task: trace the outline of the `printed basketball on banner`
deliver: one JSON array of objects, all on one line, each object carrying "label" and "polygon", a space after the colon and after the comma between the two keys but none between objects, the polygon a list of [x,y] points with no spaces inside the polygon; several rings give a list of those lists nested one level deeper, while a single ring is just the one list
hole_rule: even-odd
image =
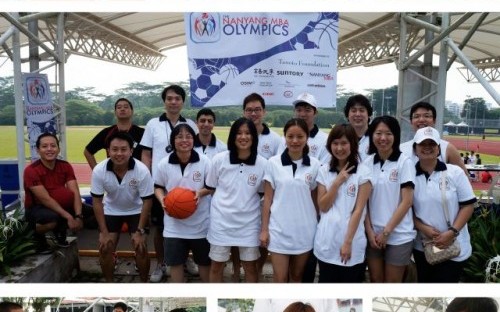
[{"label": "printed basketball on banner", "polygon": [[211,43],[216,42],[220,40],[220,21],[219,14],[213,13],[202,12],[200,13],[192,13],[190,16],[190,37],[193,42],[200,43]]}]

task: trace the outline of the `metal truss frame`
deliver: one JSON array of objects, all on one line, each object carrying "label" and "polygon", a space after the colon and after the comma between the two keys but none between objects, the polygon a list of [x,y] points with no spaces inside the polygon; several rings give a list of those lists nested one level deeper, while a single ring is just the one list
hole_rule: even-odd
[{"label": "metal truss frame", "polygon": [[[401,34],[400,29],[399,14],[388,14],[379,19],[372,22],[361,28],[358,32],[339,39],[338,68],[342,69],[361,65],[368,66],[372,66],[394,62],[398,57],[400,53],[400,48]],[[414,50],[423,39],[419,35],[422,27],[414,25],[408,28],[405,40],[407,40],[406,48],[408,52]]]},{"label": "metal truss frame", "polygon": [[[473,63],[484,78],[485,77],[488,81],[495,82],[500,82],[500,55],[499,57],[487,58],[479,60],[471,61],[472,65]],[[457,69],[467,82],[479,82],[473,73],[466,67],[461,67]]]},{"label": "metal truss frame", "polygon": [[405,297],[399,298],[383,297],[373,298],[372,310],[375,312],[443,312],[446,310],[447,304],[446,298],[423,298]]}]

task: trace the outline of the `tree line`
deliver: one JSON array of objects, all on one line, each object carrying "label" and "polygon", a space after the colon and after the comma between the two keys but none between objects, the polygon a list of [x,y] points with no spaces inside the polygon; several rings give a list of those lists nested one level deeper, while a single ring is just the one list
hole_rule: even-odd
[{"label": "tree line", "polygon": [[[160,96],[163,89],[166,85],[173,84],[181,85],[186,91],[187,95],[182,116],[195,120],[199,108],[191,108],[189,82],[167,82],[160,84],[150,84],[142,82],[133,82],[128,84],[123,88],[116,90],[114,95],[107,95],[96,92],[94,88],[77,88],[67,91],[65,95],[67,125],[71,126],[84,125],[109,125],[114,123],[114,104],[117,99],[123,97],[129,99],[134,105],[134,124],[144,125],[152,118],[158,116],[164,112],[164,106]],[[356,93],[344,90],[340,84],[337,88],[336,101],[336,107],[328,108],[319,108],[316,122],[319,127],[326,128],[338,123],[346,122],[343,112],[347,99]],[[15,125],[14,88],[13,77],[0,78],[0,125]],[[397,98],[397,85],[388,88],[368,90],[366,96],[371,100],[376,116],[383,114],[395,114]],[[221,126],[230,126],[232,122],[242,116],[242,99],[235,101],[235,106],[217,107],[212,108],[216,114],[217,118],[216,125]],[[293,110],[291,106],[267,106],[266,124],[276,127],[282,127],[293,115]],[[466,99],[466,107],[469,113],[468,118],[473,114],[487,118],[500,118],[500,109],[486,111],[483,99]],[[445,111],[445,120],[458,120],[450,112]]]}]

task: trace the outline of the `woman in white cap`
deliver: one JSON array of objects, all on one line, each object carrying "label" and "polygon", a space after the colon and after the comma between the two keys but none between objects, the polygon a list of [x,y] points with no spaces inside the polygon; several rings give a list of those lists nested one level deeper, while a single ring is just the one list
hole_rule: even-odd
[{"label": "woman in white cap", "polygon": [[[472,251],[467,223],[473,212],[473,205],[476,201],[471,184],[462,169],[456,165],[444,163],[438,159],[440,151],[439,143],[440,139],[438,131],[430,126],[418,130],[415,134],[413,148],[419,160],[416,165],[416,173],[413,203],[414,215],[414,223],[418,233],[415,242],[413,254],[417,268],[418,281],[428,283],[439,282],[446,283],[459,282],[465,260],[469,258]],[[460,254],[456,257],[438,264],[430,265],[427,261],[424,254],[423,240],[430,240],[435,248],[443,249],[448,247],[457,239],[461,249]],[[448,211],[449,223],[444,208]]]}]

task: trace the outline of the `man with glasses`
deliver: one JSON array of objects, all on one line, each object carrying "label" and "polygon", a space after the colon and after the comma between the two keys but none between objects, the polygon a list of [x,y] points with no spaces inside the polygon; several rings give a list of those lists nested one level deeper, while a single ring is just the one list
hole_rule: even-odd
[{"label": "man with glasses", "polygon": [[281,139],[279,135],[270,129],[263,121],[266,114],[265,105],[265,101],[263,97],[256,93],[252,93],[246,97],[243,102],[243,116],[253,121],[257,129],[258,135],[258,154],[267,159],[276,154],[281,143]]},{"label": "man with glasses", "polygon": [[[180,85],[170,85],[163,90],[161,95],[165,108],[165,112],[160,117],[156,117],[149,120],[146,126],[144,134],[140,143],[143,149],[141,159],[151,171],[154,180],[157,171],[158,163],[172,150],[170,146],[170,136],[172,131],[177,124],[186,123],[190,125],[197,134],[198,132],[196,124],[190,119],[184,118],[181,114],[186,95],[185,91]],[[153,225],[155,225],[154,243],[157,261],[157,266],[150,277],[150,282],[160,282],[166,272],[166,266],[164,263],[163,228],[164,212],[160,202],[154,197],[151,215],[151,220]],[[190,261],[188,270],[190,274],[196,273],[195,266]]]},{"label": "man with glasses", "polygon": [[[410,119],[413,130],[416,131],[421,128],[428,127],[434,127],[436,119],[436,108],[429,103],[425,102],[418,102],[411,107],[410,112]],[[469,174],[461,157],[456,147],[452,144],[445,140],[441,139],[439,144],[440,150],[439,160],[443,162],[453,164],[459,166],[469,177]],[[413,151],[413,139],[401,144],[400,145],[400,151],[409,157],[417,164],[418,158]]]}]

